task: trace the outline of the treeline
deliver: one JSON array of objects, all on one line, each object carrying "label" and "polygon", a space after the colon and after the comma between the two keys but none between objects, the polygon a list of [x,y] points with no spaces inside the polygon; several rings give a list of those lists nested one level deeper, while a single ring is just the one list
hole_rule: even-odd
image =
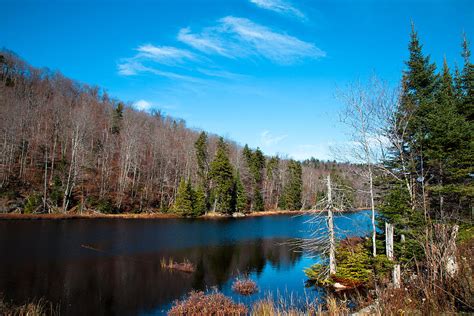
[{"label": "treeline", "polygon": [[381,229],[386,221],[395,225],[396,255],[400,261],[414,263],[413,259],[431,255],[430,247],[439,246],[440,238],[450,239],[444,235],[446,224],[472,227],[474,188],[474,66],[470,60],[471,53],[465,36],[461,48],[463,64],[460,69],[457,65],[452,72],[445,59],[440,71],[424,52],[417,33],[413,27],[409,47],[409,56],[401,83],[401,92],[396,106],[389,116],[384,135],[390,144],[389,152],[381,167],[382,173],[379,183],[382,192],[379,210],[379,222]]},{"label": "treeline", "polygon": [[[158,111],[151,113],[137,111],[130,105],[113,99],[103,90],[73,81],[56,72],[32,67],[9,51],[0,51],[0,171],[1,207],[3,211],[21,210],[25,212],[59,212],[93,210],[106,213],[117,212],[165,212],[172,211],[186,215],[197,215],[211,210],[227,213],[238,211],[261,211],[265,209],[297,209],[314,207],[325,188],[319,180],[330,172],[337,174],[355,188],[363,186],[351,172],[356,166],[312,159],[301,163],[280,157],[265,157],[259,149],[242,148],[234,142],[188,128],[184,121],[167,116]],[[366,205],[362,197],[355,200],[354,205]]]}]

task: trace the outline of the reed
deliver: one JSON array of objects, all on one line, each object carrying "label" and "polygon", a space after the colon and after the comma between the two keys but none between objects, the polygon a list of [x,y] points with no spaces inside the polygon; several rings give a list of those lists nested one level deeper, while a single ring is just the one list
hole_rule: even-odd
[{"label": "reed", "polygon": [[194,266],[188,259],[184,259],[184,261],[180,263],[174,261],[173,258],[169,258],[168,261],[164,258],[163,257],[160,261],[160,265],[162,269],[173,270],[175,270],[187,273],[192,273],[196,270]]}]

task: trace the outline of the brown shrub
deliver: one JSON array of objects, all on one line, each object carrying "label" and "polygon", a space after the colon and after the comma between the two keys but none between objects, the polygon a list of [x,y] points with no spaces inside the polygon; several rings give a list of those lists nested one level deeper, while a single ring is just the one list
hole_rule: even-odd
[{"label": "brown shrub", "polygon": [[242,295],[249,295],[253,294],[258,291],[258,289],[257,285],[253,280],[246,278],[239,278],[234,281],[234,282],[232,286],[233,291]]},{"label": "brown shrub", "polygon": [[205,294],[202,292],[198,292],[192,291],[186,299],[180,301],[176,301],[168,313],[169,316],[180,315],[213,315],[217,316],[232,315],[247,315],[247,308],[242,304],[235,303],[229,298],[220,293]]}]

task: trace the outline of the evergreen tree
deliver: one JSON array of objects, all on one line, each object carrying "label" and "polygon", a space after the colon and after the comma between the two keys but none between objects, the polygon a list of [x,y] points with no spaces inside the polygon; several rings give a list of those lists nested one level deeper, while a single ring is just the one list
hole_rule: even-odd
[{"label": "evergreen tree", "polygon": [[194,214],[193,206],[193,195],[192,188],[189,182],[182,178],[179,184],[175,202],[173,206],[173,211],[178,214],[184,216],[189,216]]},{"label": "evergreen tree", "polygon": [[432,108],[433,104],[436,100],[436,94],[438,86],[438,77],[435,72],[436,66],[430,62],[430,57],[423,54],[422,47],[417,34],[413,24],[409,46],[410,57],[406,64],[408,69],[403,72],[401,104],[398,115],[405,117],[409,117],[407,128],[405,132],[408,139],[407,149],[411,151],[411,156],[414,158],[411,172],[415,173],[421,158],[424,140],[427,133],[425,118]]},{"label": "evergreen tree", "polygon": [[234,180],[233,167],[228,157],[227,147],[222,136],[219,140],[215,157],[211,164],[210,173],[213,182],[214,198],[214,210],[225,213],[232,213],[234,209],[233,201],[235,201],[234,196]]},{"label": "evergreen tree", "polygon": [[244,212],[247,205],[247,196],[244,189],[243,184],[242,184],[239,172],[237,172],[235,178],[235,182],[234,180],[235,186],[234,190],[235,196],[235,210],[238,212]]},{"label": "evergreen tree", "polygon": [[470,53],[469,44],[467,39],[464,35],[463,42],[463,51],[462,56],[464,60],[464,65],[461,78],[462,96],[463,96],[461,101],[459,104],[459,111],[466,119],[468,121],[472,122],[474,119],[474,65],[470,61],[471,51]]},{"label": "evergreen tree", "polygon": [[438,78],[435,72],[436,66],[430,63],[429,56],[425,57],[417,34],[412,24],[409,48],[410,57],[406,63],[407,69],[403,72],[402,81],[402,89],[399,105],[394,119],[397,123],[398,130],[391,130],[392,138],[402,142],[401,147],[394,147],[385,163],[385,168],[389,170],[399,179],[403,179],[403,185],[395,181],[385,179],[386,184],[379,208],[379,225],[383,226],[385,221],[395,225],[396,240],[400,240],[400,234],[415,234],[418,222],[412,221],[400,222],[396,214],[407,214],[407,207],[410,211],[412,218],[426,217],[425,175],[425,154],[427,137],[429,133],[427,119],[432,115],[438,92]]},{"label": "evergreen tree", "polygon": [[403,72],[404,78],[406,82],[405,90],[402,92],[411,98],[412,103],[408,105],[421,107],[429,101],[432,101],[437,87],[437,75],[435,74],[436,66],[430,62],[430,57],[423,54],[422,50],[422,46],[419,40],[417,32],[415,30],[414,25],[412,25],[411,39],[409,45],[409,51],[410,55],[409,59],[406,63],[408,69]]},{"label": "evergreen tree", "polygon": [[252,152],[248,146],[247,144],[246,144],[243,149],[242,154],[248,165],[250,166],[252,158]]},{"label": "evergreen tree", "polygon": [[261,150],[258,147],[254,152],[250,150],[246,144],[243,151],[243,156],[249,169],[252,178],[251,185],[251,211],[264,211],[264,204],[262,195],[263,179],[263,173],[265,166],[265,158]]},{"label": "evergreen tree", "polygon": [[456,99],[456,103],[458,107],[458,111],[461,113],[459,105],[463,100],[462,81],[462,76],[460,71],[457,65],[455,67],[453,82],[453,87]]},{"label": "evergreen tree", "polygon": [[297,210],[301,209],[302,205],[301,201],[302,197],[302,167],[299,161],[290,160],[288,164],[287,175],[287,182],[284,188],[284,193],[283,198],[281,201],[280,207],[285,209],[292,210]]},{"label": "evergreen tree", "polygon": [[119,102],[113,112],[112,121],[112,125],[111,130],[112,134],[116,134],[120,133],[122,118],[123,120],[123,113],[124,107],[123,103]]},{"label": "evergreen tree", "polygon": [[206,132],[201,132],[197,140],[194,145],[196,153],[196,159],[198,168],[197,170],[197,174],[199,181],[199,183],[204,192],[205,200],[205,211],[209,210],[209,168],[207,147],[208,139]]},{"label": "evergreen tree", "polygon": [[431,214],[436,218],[442,218],[446,215],[445,210],[452,212],[457,210],[458,199],[453,194],[457,188],[461,188],[471,165],[472,150],[469,150],[471,137],[469,131],[469,125],[461,114],[457,111],[456,104],[456,97],[452,78],[446,61],[445,60],[441,77],[440,88],[437,95],[437,101],[425,119],[426,127],[429,132],[425,139],[425,149],[426,164],[430,181],[434,185],[429,188],[429,193],[432,193],[430,206]]},{"label": "evergreen tree", "polygon": [[258,147],[253,153],[251,157],[251,171],[254,179],[255,185],[260,186],[263,180],[263,170],[265,166],[265,158],[262,152]]},{"label": "evergreen tree", "polygon": [[207,181],[208,166],[207,143],[207,135],[205,132],[201,132],[199,136],[194,145],[196,152],[196,159],[198,168],[197,173],[202,185],[204,185]]},{"label": "evergreen tree", "polygon": [[279,198],[280,188],[281,184],[280,179],[280,159],[277,155],[269,159],[266,165],[266,181],[269,183],[266,194],[266,198],[265,204],[270,208],[276,208],[277,206],[276,204]]},{"label": "evergreen tree", "polygon": [[[423,253],[418,241],[427,224],[433,220],[442,221],[455,218],[463,210],[469,210],[472,199],[472,180],[469,176],[472,171],[473,144],[472,127],[467,120],[469,116],[469,99],[468,95],[469,85],[469,52],[465,41],[464,48],[465,65],[461,75],[457,70],[454,79],[445,60],[441,76],[435,73],[435,65],[430,63],[429,58],[424,56],[416,33],[413,29],[409,46],[410,57],[402,79],[403,88],[400,103],[394,118],[395,122],[407,122],[407,124],[398,124],[401,130],[391,130],[392,138],[404,142],[400,148],[394,148],[384,163],[385,167],[396,177],[382,179],[382,196],[379,208],[379,227],[383,228],[384,222],[395,224],[395,254],[400,260],[409,262],[413,257],[420,257]],[[399,243],[401,235],[405,237],[405,243]]]},{"label": "evergreen tree", "polygon": [[426,144],[427,135],[429,135],[428,125],[426,121],[432,111],[433,111],[439,85],[438,77],[435,72],[436,66],[430,62],[429,56],[424,56],[422,50],[422,46],[413,25],[412,28],[409,47],[410,56],[406,64],[408,69],[403,72],[402,83],[402,90],[399,107],[395,117],[396,121],[407,122],[402,124],[398,124],[400,129],[390,132],[398,134],[397,138],[403,142],[401,147],[402,152],[397,151],[401,148],[395,148],[391,155],[390,159],[386,161],[386,168],[399,172],[402,168],[404,173],[403,177],[409,178],[409,182],[413,185],[413,191],[410,196],[412,208],[415,208],[422,204],[423,198],[416,199],[416,197],[421,196],[422,187],[425,185],[424,180],[424,152]]},{"label": "evergreen tree", "polygon": [[198,185],[195,191],[194,190],[193,209],[193,213],[195,216],[199,216],[205,214],[207,210],[206,197],[205,191],[202,185]]},{"label": "evergreen tree", "polygon": [[264,211],[264,203],[262,194],[261,190],[257,187],[255,187],[253,194],[253,210],[257,212]]}]

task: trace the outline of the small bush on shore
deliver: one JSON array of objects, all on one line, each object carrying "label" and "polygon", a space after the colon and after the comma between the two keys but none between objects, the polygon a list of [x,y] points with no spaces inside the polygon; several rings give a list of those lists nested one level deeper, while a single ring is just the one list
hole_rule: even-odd
[{"label": "small bush on shore", "polygon": [[242,304],[238,304],[234,302],[229,298],[220,293],[203,294],[205,293],[192,291],[187,298],[180,301],[176,301],[168,313],[169,316],[186,315],[247,315],[248,309]]},{"label": "small bush on shore", "polygon": [[326,265],[316,264],[304,270],[305,273],[311,282],[321,286],[330,286],[337,282],[349,289],[358,288],[356,287],[367,285],[374,277],[373,271],[375,267],[378,272],[386,274],[390,271],[386,269],[386,263],[385,256],[379,255],[377,261],[372,260],[369,253],[370,251],[366,246],[363,239],[359,238],[346,238],[340,242],[337,247],[336,254],[337,269],[335,275],[328,275],[329,270]]}]

